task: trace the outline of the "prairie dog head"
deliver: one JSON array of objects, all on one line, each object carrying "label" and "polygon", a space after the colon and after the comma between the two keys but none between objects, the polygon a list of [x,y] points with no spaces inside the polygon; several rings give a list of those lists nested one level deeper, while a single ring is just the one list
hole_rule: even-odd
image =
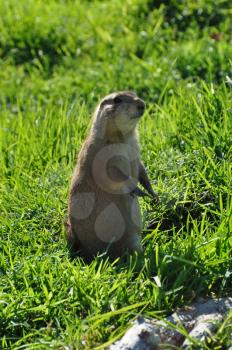
[{"label": "prairie dog head", "polygon": [[114,138],[118,135],[124,136],[134,130],[140,118],[143,114],[145,109],[145,105],[144,101],[139,98],[134,92],[126,91],[119,91],[111,94],[102,99],[95,112],[93,125],[95,130],[100,137]]}]

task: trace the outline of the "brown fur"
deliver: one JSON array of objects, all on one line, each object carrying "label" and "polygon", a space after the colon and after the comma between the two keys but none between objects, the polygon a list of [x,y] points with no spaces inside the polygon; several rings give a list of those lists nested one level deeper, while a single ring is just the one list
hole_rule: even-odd
[{"label": "brown fur", "polygon": [[140,240],[141,224],[141,215],[137,195],[144,192],[138,189],[137,185],[139,181],[152,197],[154,194],[144,167],[140,160],[138,140],[136,129],[136,124],[143,113],[145,106],[144,102],[131,92],[117,92],[105,97],[98,106],[94,114],[91,130],[80,151],[71,184],[69,200],[69,208],[67,228],[67,239],[70,246],[75,250],[80,249],[85,256],[90,257],[106,252],[113,257],[120,256],[124,252],[143,251]]}]

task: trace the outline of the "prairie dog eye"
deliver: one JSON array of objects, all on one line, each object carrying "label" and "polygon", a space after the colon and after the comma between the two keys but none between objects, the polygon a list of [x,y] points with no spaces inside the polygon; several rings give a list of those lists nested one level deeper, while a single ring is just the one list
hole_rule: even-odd
[{"label": "prairie dog eye", "polygon": [[114,98],[113,101],[115,104],[119,104],[123,101],[122,100],[121,98],[117,96],[117,97]]}]

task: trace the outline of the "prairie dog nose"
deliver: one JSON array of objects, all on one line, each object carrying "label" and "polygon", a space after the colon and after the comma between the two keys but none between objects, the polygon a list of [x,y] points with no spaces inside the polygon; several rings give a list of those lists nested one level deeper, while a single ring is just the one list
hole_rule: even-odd
[{"label": "prairie dog nose", "polygon": [[144,101],[138,98],[138,99],[135,100],[137,108],[141,113],[144,112],[145,108],[145,105]]}]

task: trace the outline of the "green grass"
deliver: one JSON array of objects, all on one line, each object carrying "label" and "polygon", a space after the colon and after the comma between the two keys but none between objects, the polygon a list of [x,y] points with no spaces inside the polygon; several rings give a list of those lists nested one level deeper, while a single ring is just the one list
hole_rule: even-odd
[{"label": "green grass", "polygon": [[[0,256],[0,349],[102,349],[121,335],[139,313],[149,317],[165,317],[178,307],[194,302],[198,297],[231,295],[232,281],[232,175],[231,157],[232,135],[232,87],[225,76],[232,78],[231,1],[192,1],[179,2],[171,0],[165,2],[144,0],[82,1],[6,1],[0,0],[0,226],[1,235]],[[119,89],[133,89],[147,102],[147,110],[140,124],[140,137],[142,156],[159,197],[159,204],[141,200],[145,228],[143,233],[144,257],[133,256],[113,262],[97,258],[88,265],[80,259],[71,260],[65,241],[62,222],[67,212],[68,187],[76,156],[86,134],[92,112],[98,100],[106,94]],[[228,349],[231,345],[232,318],[230,314],[209,343],[194,345],[192,349]],[[156,285],[155,276],[159,277],[162,286]]]}]

